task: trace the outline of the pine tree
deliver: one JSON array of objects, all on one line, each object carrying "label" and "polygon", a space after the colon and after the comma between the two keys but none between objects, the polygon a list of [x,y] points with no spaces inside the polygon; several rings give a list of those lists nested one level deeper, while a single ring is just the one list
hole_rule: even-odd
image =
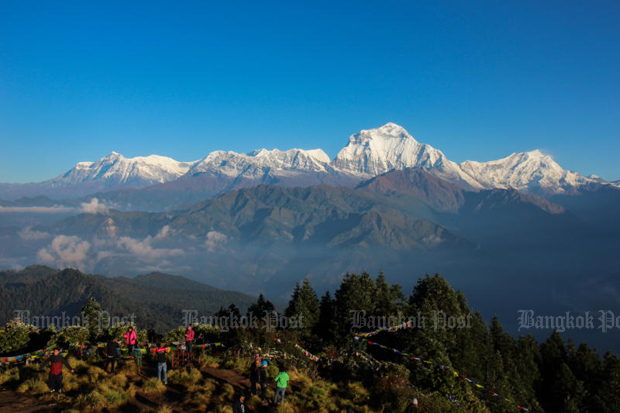
[{"label": "pine tree", "polygon": [[380,317],[386,317],[395,316],[396,310],[397,310],[396,305],[393,301],[390,286],[386,281],[384,274],[380,272],[376,280],[375,294],[373,298],[374,314]]},{"label": "pine tree", "polygon": [[301,287],[298,281],[295,285],[292,295],[292,296],[284,313],[286,317],[291,317],[295,315],[297,310],[296,309],[297,303],[298,305],[300,291]]},{"label": "pine tree", "polygon": [[374,312],[375,283],[368,273],[364,272],[359,276],[355,274],[346,274],[340,286],[335,295],[335,319],[336,323],[335,334],[335,340],[351,344],[353,341],[351,331],[355,314],[360,315],[365,318],[371,316]]},{"label": "pine tree", "polygon": [[108,327],[108,319],[101,306],[92,296],[87,303],[82,308],[80,313],[82,325],[88,329],[90,340],[94,342],[103,335],[104,327]]},{"label": "pine tree", "polygon": [[592,407],[590,411],[600,413],[613,413],[620,412],[620,359],[614,354],[607,352],[603,358],[603,364],[601,372],[601,384],[593,395],[592,400]]},{"label": "pine tree", "polygon": [[312,287],[308,278],[306,276],[301,287],[297,283],[291,299],[285,312],[286,317],[299,317],[302,321],[303,327],[306,331],[310,330],[315,326],[319,319],[320,309],[320,304],[315,292]]},{"label": "pine tree", "polygon": [[248,316],[252,315],[259,319],[264,319],[265,316],[274,313],[275,309],[274,305],[270,301],[265,299],[264,295],[261,293],[258,298],[256,303],[253,304],[249,307],[247,312]]},{"label": "pine tree", "polygon": [[567,359],[567,352],[566,347],[562,338],[558,332],[554,331],[548,339],[540,345],[541,355],[541,385],[538,393],[541,404],[546,411],[561,411],[565,403],[565,399],[568,395],[561,391],[571,386],[560,381],[574,380],[574,376],[570,373],[570,368],[566,365]]},{"label": "pine tree", "polygon": [[314,329],[314,333],[323,340],[326,344],[335,344],[334,338],[336,325],[335,322],[335,303],[328,290],[321,298],[319,309],[319,317]]}]

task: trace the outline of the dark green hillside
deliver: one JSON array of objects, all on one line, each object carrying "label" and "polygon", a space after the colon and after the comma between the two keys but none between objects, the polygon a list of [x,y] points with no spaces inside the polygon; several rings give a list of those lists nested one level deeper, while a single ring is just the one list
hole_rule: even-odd
[{"label": "dark green hillside", "polygon": [[173,327],[181,323],[184,309],[197,310],[200,315],[210,315],[222,306],[226,307],[233,302],[244,310],[255,298],[239,293],[222,290],[181,277],[162,274],[150,274],[133,279],[124,277],[111,278],[84,274],[77,270],[67,269],[60,271],[41,266],[32,266],[20,271],[8,271],[0,272],[0,323],[5,323],[16,316],[15,310],[27,310],[31,316],[58,316],[64,312],[71,317],[78,314],[82,307],[91,297],[96,299],[104,308],[114,310],[110,315],[123,316],[135,315],[136,322],[143,327],[162,331]]}]

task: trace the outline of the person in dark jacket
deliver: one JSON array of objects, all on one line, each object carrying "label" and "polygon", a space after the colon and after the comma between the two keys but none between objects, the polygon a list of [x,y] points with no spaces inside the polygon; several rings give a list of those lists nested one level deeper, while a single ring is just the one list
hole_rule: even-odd
[{"label": "person in dark jacket", "polygon": [[414,397],[411,404],[406,411],[408,413],[418,413],[418,402],[417,398]]},{"label": "person in dark jacket", "polygon": [[267,402],[267,370],[268,362],[265,360],[263,360],[260,365],[259,372],[259,381],[261,388],[261,396],[263,404]]},{"label": "person in dark jacket", "polygon": [[245,400],[245,396],[244,392],[240,392],[239,396],[236,399],[233,405],[233,413],[245,413],[246,411],[244,402]]},{"label": "person in dark jacket", "polygon": [[260,358],[256,357],[255,361],[251,364],[250,368],[250,372],[249,376],[251,385],[250,388],[250,392],[252,396],[257,395],[257,382],[259,381],[260,377],[259,373],[260,365]]},{"label": "person in dark jacket", "polygon": [[115,364],[117,360],[118,356],[118,350],[120,347],[118,341],[110,337],[107,342],[106,347],[107,354],[106,357],[106,363],[104,368],[107,372],[109,366],[111,365],[110,373],[116,374]]},{"label": "person in dark jacket", "polygon": [[51,391],[51,392],[55,392],[62,393],[62,384],[63,380],[62,369],[63,365],[69,369],[73,373],[75,372],[70,365],[64,357],[60,352],[59,348],[55,348],[52,355],[45,360],[41,365],[41,369],[50,364],[50,373],[48,381],[48,385]]},{"label": "person in dark jacket", "polygon": [[163,371],[163,380],[164,384],[167,384],[167,358],[166,354],[168,353],[168,349],[160,344],[158,342],[155,352],[158,365],[158,378],[161,382],[161,376]]}]

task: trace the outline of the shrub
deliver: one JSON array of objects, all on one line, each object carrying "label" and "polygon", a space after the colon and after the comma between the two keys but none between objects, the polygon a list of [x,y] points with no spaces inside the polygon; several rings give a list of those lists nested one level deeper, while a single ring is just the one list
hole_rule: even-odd
[{"label": "shrub", "polygon": [[213,356],[208,354],[204,354],[201,359],[201,367],[218,368],[220,367],[220,360],[217,358]]},{"label": "shrub", "polygon": [[0,386],[5,384],[6,383],[14,382],[19,381],[20,377],[18,368],[10,368],[0,374]]},{"label": "shrub", "polygon": [[202,378],[202,373],[194,367],[191,367],[180,370],[173,370],[168,373],[168,381],[173,384],[188,386],[195,384]]},{"label": "shrub", "polygon": [[232,407],[231,407],[228,405],[217,405],[214,411],[216,413],[233,413]]},{"label": "shrub", "polygon": [[220,400],[225,401],[232,402],[234,399],[236,392],[233,386],[228,383],[224,383],[221,388],[220,397],[219,395]]},{"label": "shrub", "polygon": [[99,382],[101,377],[106,375],[105,371],[99,367],[95,366],[91,366],[87,369],[86,375],[88,379],[91,383],[95,383]]},{"label": "shrub", "polygon": [[102,391],[102,396],[105,398],[107,406],[106,407],[110,408],[117,407],[121,405],[126,403],[129,399],[127,395],[121,390],[110,388]]},{"label": "shrub", "polygon": [[67,349],[71,346],[80,345],[85,343],[88,339],[90,335],[90,331],[86,327],[78,326],[68,326],[56,332],[50,339],[47,344],[48,347],[56,347],[56,346]]},{"label": "shrub", "polygon": [[155,378],[151,378],[144,382],[144,383],[142,387],[142,391],[147,394],[152,394],[164,392],[166,387],[164,385],[159,379]]},{"label": "shrub", "polygon": [[110,380],[111,382],[114,386],[124,388],[126,385],[128,380],[127,376],[126,376],[122,374],[118,374],[113,376]]},{"label": "shrub", "polygon": [[80,407],[84,409],[89,407],[96,410],[100,410],[106,407],[107,403],[106,398],[96,390],[94,390],[85,396],[84,405]]},{"label": "shrub", "polygon": [[138,367],[136,363],[131,361],[120,362],[120,366],[121,367],[116,370],[121,374],[123,374],[129,376],[136,375],[138,372]]},{"label": "shrub", "polygon": [[251,363],[250,359],[236,357],[234,356],[230,356],[223,362],[223,367],[227,369],[231,369],[241,374],[246,374],[249,370]]},{"label": "shrub", "polygon": [[42,380],[38,379],[29,379],[24,382],[18,387],[17,392],[21,394],[27,393],[31,395],[39,395],[50,392],[50,390],[46,383]]},{"label": "shrub", "polygon": [[39,330],[35,327],[24,323],[17,319],[7,323],[4,327],[0,328],[0,354],[7,354],[22,350],[27,348],[32,336],[38,334]]},{"label": "shrub", "polygon": [[285,403],[280,405],[276,410],[277,413],[296,413],[296,411],[293,407],[291,403],[287,401],[285,401]]},{"label": "shrub", "polygon": [[268,377],[273,378],[279,373],[279,368],[276,366],[272,364],[269,364],[267,368],[267,373]]}]

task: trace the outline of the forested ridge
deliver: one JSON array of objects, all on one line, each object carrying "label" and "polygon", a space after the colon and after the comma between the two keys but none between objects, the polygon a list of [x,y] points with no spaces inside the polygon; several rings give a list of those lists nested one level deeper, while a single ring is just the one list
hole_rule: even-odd
[{"label": "forested ridge", "polygon": [[[306,384],[303,379],[288,411],[315,411],[307,406],[329,406],[326,411],[340,411],[338,406],[351,406],[354,411],[401,411],[413,395],[421,399],[421,412],[513,412],[517,411],[610,413],[620,411],[620,358],[609,352],[602,355],[585,343],[577,344],[555,332],[540,344],[530,335],[515,337],[504,330],[497,316],[487,322],[480,313],[471,310],[463,293],[455,290],[439,275],[421,277],[410,294],[406,294],[398,284],[389,284],[382,272],[375,278],[365,272],[361,274],[347,274],[336,291],[318,296],[307,278],[296,285],[286,309],[280,316],[304,319],[302,329],[266,329],[264,323],[249,329],[219,329],[214,326],[195,326],[204,341],[223,343],[228,349],[218,360],[243,374],[246,360],[240,359],[234,348],[281,357],[279,364],[295,371],[296,377],[311,377]],[[42,332],[18,335],[13,321],[1,330],[0,351],[4,355],[8,348],[15,354],[41,344]],[[233,304],[219,306],[216,317],[262,316],[275,311],[274,305],[262,295],[245,310]],[[105,309],[115,314],[118,308],[130,311],[112,296],[101,295],[101,308],[92,299],[86,307]],[[436,328],[432,321],[438,313],[461,321],[450,328]],[[38,268],[23,281],[35,285],[46,279],[46,269]],[[157,332],[138,322],[139,336],[149,341],[157,338]],[[62,331],[48,333],[48,338],[55,343],[72,341]],[[85,331],[82,341],[95,343],[107,334]],[[177,327],[158,339],[172,340],[184,331]],[[361,312],[368,323],[353,325],[353,312]],[[80,279],[80,272],[63,273],[64,280]],[[356,390],[360,395],[335,391],[342,386]],[[402,326],[402,321],[421,319],[427,322]],[[6,341],[10,337],[22,337],[18,347]],[[147,306],[142,310],[147,318],[157,314]],[[367,320],[393,320],[382,326]],[[398,322],[401,328],[384,331],[376,327],[394,327]],[[2,289],[4,295],[9,285],[3,278]],[[88,291],[99,292],[94,282]]]}]

